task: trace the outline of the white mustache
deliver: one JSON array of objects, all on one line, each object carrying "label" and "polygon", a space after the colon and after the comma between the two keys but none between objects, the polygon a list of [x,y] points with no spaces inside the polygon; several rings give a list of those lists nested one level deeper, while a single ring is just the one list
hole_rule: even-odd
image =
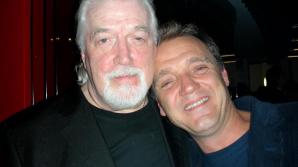
[{"label": "white mustache", "polygon": [[122,67],[118,69],[113,71],[108,74],[107,73],[107,77],[106,75],[107,79],[111,79],[117,77],[126,76],[130,76],[135,75],[140,76],[141,72],[141,70],[137,68],[133,67]]}]

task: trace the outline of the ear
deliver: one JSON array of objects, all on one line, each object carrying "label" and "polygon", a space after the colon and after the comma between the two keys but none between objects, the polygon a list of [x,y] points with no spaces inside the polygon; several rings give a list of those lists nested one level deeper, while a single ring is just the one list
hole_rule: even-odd
[{"label": "ear", "polygon": [[158,106],[160,111],[160,115],[162,116],[166,116],[166,114],[163,109],[159,102],[157,101]]},{"label": "ear", "polygon": [[81,54],[81,60],[85,68],[86,68],[85,61],[85,55],[82,51]]},{"label": "ear", "polygon": [[229,87],[229,81],[228,74],[225,68],[223,66],[223,70],[221,72],[222,77],[227,87],[228,85]]}]

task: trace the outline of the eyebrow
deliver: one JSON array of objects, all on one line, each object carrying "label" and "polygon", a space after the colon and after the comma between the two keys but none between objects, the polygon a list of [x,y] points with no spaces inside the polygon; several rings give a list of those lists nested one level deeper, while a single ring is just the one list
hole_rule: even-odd
[{"label": "eyebrow", "polygon": [[91,40],[93,40],[96,35],[103,32],[107,32],[110,30],[106,28],[97,28],[99,29],[95,29],[97,30],[93,32],[92,33],[90,37]]},{"label": "eyebrow", "polygon": [[156,82],[162,77],[170,73],[170,68],[168,68],[160,70],[154,80],[154,82]]},{"label": "eyebrow", "polygon": [[[92,32],[91,36],[90,37],[91,40],[93,40],[96,35],[103,32],[106,32],[111,31],[107,28],[98,28],[96,31]],[[142,31],[148,33],[150,32],[148,26],[136,26],[135,25],[134,30],[138,31]]]},{"label": "eyebrow", "polygon": [[211,60],[206,56],[205,55],[202,59],[202,57],[199,57],[195,56],[197,57],[192,57],[187,60],[187,64],[190,65],[191,63],[200,62],[210,63],[213,64]]},{"label": "eyebrow", "polygon": [[148,26],[135,26],[134,29],[138,31],[143,31],[149,33],[150,32]]}]

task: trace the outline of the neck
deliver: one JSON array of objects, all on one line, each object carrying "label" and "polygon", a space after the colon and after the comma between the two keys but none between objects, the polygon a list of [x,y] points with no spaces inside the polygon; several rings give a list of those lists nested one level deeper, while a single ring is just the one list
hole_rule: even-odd
[{"label": "neck", "polygon": [[241,111],[237,109],[233,106],[230,112],[230,114],[226,124],[218,131],[215,133],[209,136],[203,137],[196,137],[195,139],[197,143],[203,151],[205,153],[210,153],[218,151],[227,147],[232,144],[236,141],[248,131],[249,129],[250,121],[249,123],[250,118],[250,114],[249,112]]}]

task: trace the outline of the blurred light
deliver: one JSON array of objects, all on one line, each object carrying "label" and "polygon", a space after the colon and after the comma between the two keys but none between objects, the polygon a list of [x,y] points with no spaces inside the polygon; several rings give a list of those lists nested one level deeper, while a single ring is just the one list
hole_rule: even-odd
[{"label": "blurred light", "polygon": [[224,57],[235,57],[235,55],[233,54],[228,54],[226,55],[221,55],[222,59]]},{"label": "blurred light", "polygon": [[224,64],[235,63],[238,61],[224,61]]},{"label": "blurred light", "polygon": [[68,41],[71,42],[72,40],[72,38],[68,38]]},{"label": "blurred light", "polygon": [[298,28],[298,24],[296,24],[292,26],[292,29]]},{"label": "blurred light", "polygon": [[289,55],[288,58],[298,58],[298,55]]},{"label": "blurred light", "polygon": [[265,76],[263,81],[264,87],[267,87],[267,80]]}]

